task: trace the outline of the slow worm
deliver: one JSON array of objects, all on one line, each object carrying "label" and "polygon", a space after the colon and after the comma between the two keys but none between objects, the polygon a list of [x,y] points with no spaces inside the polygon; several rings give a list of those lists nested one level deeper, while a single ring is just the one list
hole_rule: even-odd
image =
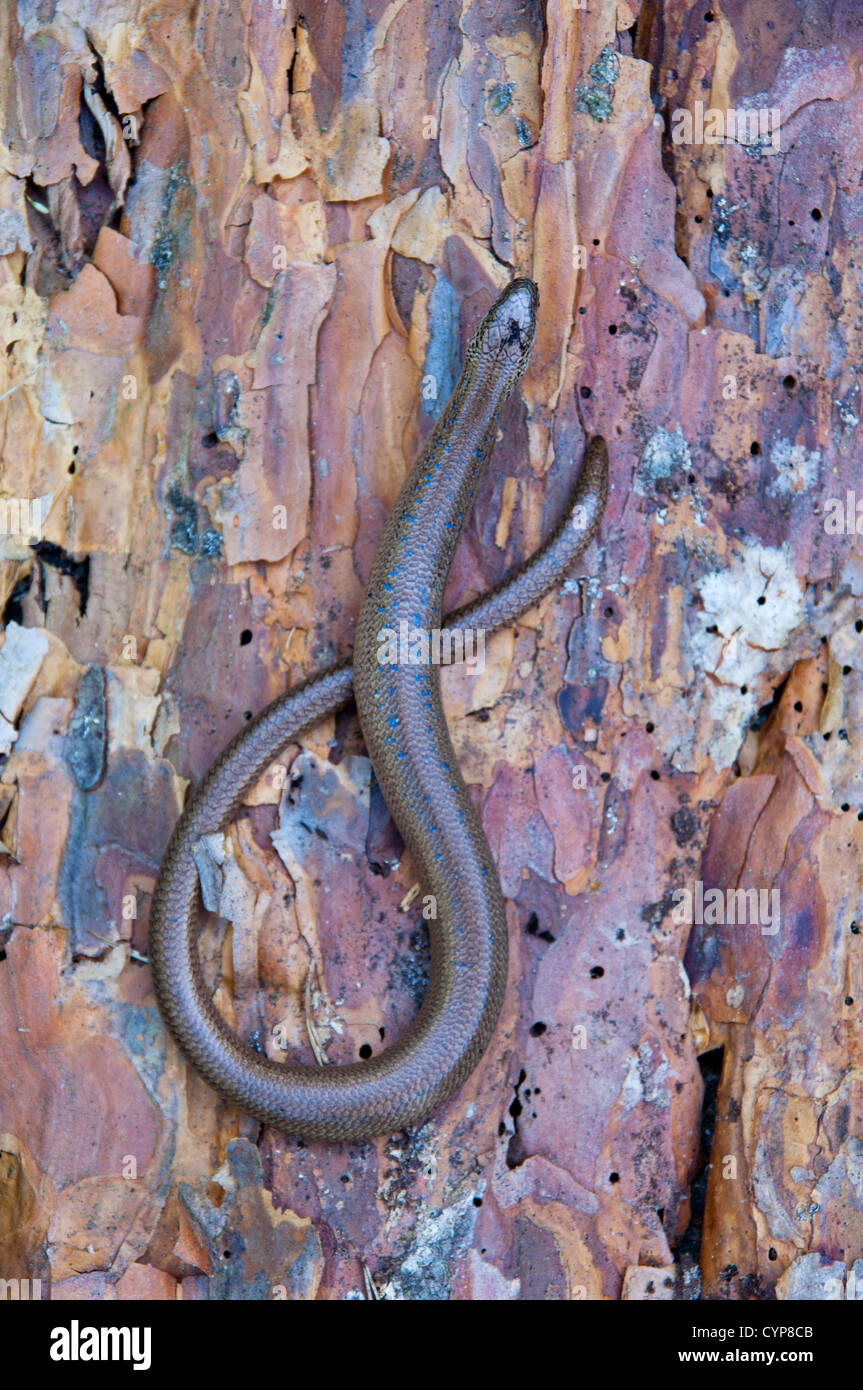
[{"label": "slow worm", "polygon": [[[188,1060],[217,1092],[248,1114],[293,1136],[338,1141],[386,1134],[414,1124],[451,1096],[475,1066],[496,1026],[507,978],[507,937],[503,900],[496,865],[458,768],[444,717],[437,665],[380,664],[378,640],[384,627],[398,632],[401,621],[426,633],[440,627],[442,598],[457,539],[492,449],[500,409],[523,375],[532,349],[538,298],[533,282],[518,278],[499,296],[471,338],[458,382],[400,493],[378,546],[357,631],[353,660],[330,669],[278,698],[237,735],[188,797],[164,855],[152,902],[148,947],[156,994],[165,1023]],[[224,829],[238,811],[248,791],[282,750],[313,724],[347,704],[353,692],[373,769],[426,893],[433,895],[438,915],[430,922],[431,976],[420,1012],[403,1038],[367,1062],[319,1067],[276,1062],[243,1046],[216,1010],[203,979],[194,923],[199,893],[194,849],[201,836]],[[568,513],[543,547],[501,584],[447,618],[450,626],[489,630],[513,621],[552,587],[595,535],[606,501],[608,464],[605,442],[597,435],[589,443]]]}]

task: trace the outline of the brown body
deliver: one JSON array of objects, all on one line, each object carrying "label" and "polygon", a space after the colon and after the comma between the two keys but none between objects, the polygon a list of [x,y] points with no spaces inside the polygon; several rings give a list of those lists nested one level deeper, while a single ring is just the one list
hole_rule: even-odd
[{"label": "brown body", "polygon": [[[246,1112],[288,1133],[308,1138],[356,1139],[394,1131],[420,1119],[453,1093],[476,1064],[496,1024],[506,980],[507,948],[503,898],[489,847],[457,767],[442,710],[437,665],[379,664],[379,641],[382,628],[431,630],[440,627],[442,596],[459,532],[491,450],[499,409],[520,378],[529,358],[535,322],[536,292],[531,282],[517,279],[498,299],[472,338],[458,384],[399,495],[376,555],[358,628],[353,664],[334,668],[275,701],[232,742],[191,795],[165,853],[153,902],[149,947],[159,1005],[168,1026],[189,1060],[215,1089]],[[374,772],[410,852],[425,895],[432,895],[437,915],[429,922],[432,950],[430,982],[420,1013],[402,1040],[366,1063],[315,1068],[275,1062],[244,1048],[218,1015],[204,985],[193,929],[198,879],[192,850],[200,837],[227,826],[249,789],[281,750],[303,730],[349,701],[353,688]],[[550,589],[595,533],[608,490],[605,442],[596,437],[589,445],[570,514],[540,552],[499,587],[451,617],[450,622],[490,630],[512,620]]]}]

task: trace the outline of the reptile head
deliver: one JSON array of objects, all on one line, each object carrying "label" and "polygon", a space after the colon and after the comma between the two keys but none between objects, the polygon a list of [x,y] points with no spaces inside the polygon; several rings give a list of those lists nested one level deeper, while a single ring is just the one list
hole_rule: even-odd
[{"label": "reptile head", "polygon": [[501,398],[508,396],[521,378],[528,364],[533,344],[539,297],[536,285],[528,278],[516,278],[497,298],[477,328],[468,346],[466,360],[480,370],[487,368],[500,373]]}]

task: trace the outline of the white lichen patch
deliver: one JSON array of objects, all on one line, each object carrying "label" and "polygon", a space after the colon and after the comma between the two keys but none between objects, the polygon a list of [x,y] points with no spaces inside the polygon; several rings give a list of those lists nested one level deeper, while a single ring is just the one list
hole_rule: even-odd
[{"label": "white lichen patch", "polygon": [[779,439],[773,444],[770,454],[770,461],[776,470],[776,476],[767,487],[768,494],[775,496],[787,495],[804,491],[813,487],[817,482],[821,457],[821,450],[807,450],[803,445],[793,444],[789,439]]},{"label": "white lichen patch", "polygon": [[643,451],[634,482],[634,491],[640,495],[645,495],[657,480],[669,477],[675,469],[688,474],[691,470],[691,454],[687,443],[679,427],[674,433],[659,428],[652,434]]},{"label": "white lichen patch", "polygon": [[757,709],[760,675],[770,663],[771,654],[787,645],[790,636],[805,622],[804,590],[793,568],[786,547],[771,548],[752,541],[721,570],[705,575],[697,585],[704,608],[693,614],[692,655],[696,666],[714,678],[707,686],[708,709],[716,727],[710,750],[714,763],[720,768],[732,764],[748,721]]}]

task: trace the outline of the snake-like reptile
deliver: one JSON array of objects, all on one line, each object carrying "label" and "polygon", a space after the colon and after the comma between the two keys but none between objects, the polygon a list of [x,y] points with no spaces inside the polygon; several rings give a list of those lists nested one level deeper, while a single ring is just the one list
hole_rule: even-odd
[{"label": "snake-like reptile", "polygon": [[[443,594],[457,540],[493,447],[500,409],[524,374],[533,344],[539,295],[532,281],[519,277],[498,297],[470,340],[456,386],[398,497],[376,553],[357,630],[353,660],[329,669],[275,700],[234,738],[189,796],[165,851],[152,902],[148,947],[157,998],[165,1023],[188,1060],[218,1093],[250,1115],[293,1136],[339,1141],[387,1134],[414,1124],[451,1096],[475,1066],[496,1026],[506,983],[508,951],[504,905],[497,868],[459,770],[445,721],[437,665],[379,664],[381,629],[400,631],[400,621],[427,634],[440,627]],[[310,726],[348,704],[353,693],[373,769],[426,894],[433,895],[437,916],[428,923],[431,942],[430,978],[422,1008],[402,1039],[366,1062],[318,1067],[276,1062],[243,1045],[218,1014],[204,980],[196,940],[198,881],[194,850],[200,837],[226,828],[250,789],[281,751]],[[589,443],[568,513],[542,548],[501,584],[447,618],[449,625],[488,631],[513,621],[553,587],[595,534],[606,502],[608,465],[605,441],[597,435]]]}]

